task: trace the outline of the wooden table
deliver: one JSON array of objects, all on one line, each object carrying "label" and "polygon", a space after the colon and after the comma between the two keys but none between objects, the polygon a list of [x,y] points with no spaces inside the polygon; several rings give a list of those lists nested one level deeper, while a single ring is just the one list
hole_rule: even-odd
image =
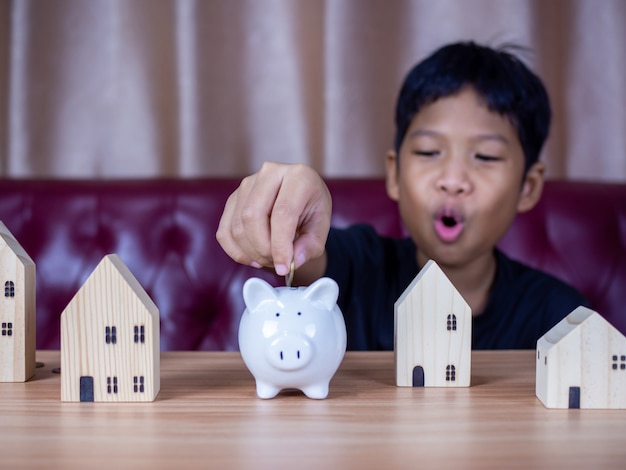
[{"label": "wooden table", "polygon": [[109,468],[210,468],[383,469],[408,468],[626,468],[626,410],[548,410],[534,396],[534,351],[472,352],[472,386],[468,388],[399,388],[394,385],[393,354],[388,352],[349,352],[331,384],[329,398],[319,401],[309,399],[299,392],[284,392],[272,400],[257,399],[254,384],[238,353],[163,352],[161,362],[161,392],[154,403],[60,403],[60,376],[51,371],[60,365],[59,351],[46,351],[37,353],[37,360],[44,363],[29,383],[0,383],[0,468]]}]

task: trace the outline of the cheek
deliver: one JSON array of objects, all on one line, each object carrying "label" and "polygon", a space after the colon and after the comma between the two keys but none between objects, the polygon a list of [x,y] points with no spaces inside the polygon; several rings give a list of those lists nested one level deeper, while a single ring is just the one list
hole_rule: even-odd
[{"label": "cheek", "polygon": [[404,180],[399,188],[399,196],[398,203],[405,216],[410,214],[413,217],[417,217],[426,212],[430,202],[435,201],[430,190],[432,186],[427,179],[422,177]]},{"label": "cheek", "polygon": [[516,203],[517,199],[504,195],[502,197],[493,201],[484,213],[484,228],[491,233],[491,237],[497,241],[505,234],[515,218],[517,212],[516,207]]},{"label": "cheek", "polygon": [[474,186],[476,191],[479,191],[487,203],[503,210],[516,209],[519,200],[521,189],[520,180],[516,177],[512,176],[513,171],[500,171],[502,172],[484,173],[477,172],[474,176]]}]

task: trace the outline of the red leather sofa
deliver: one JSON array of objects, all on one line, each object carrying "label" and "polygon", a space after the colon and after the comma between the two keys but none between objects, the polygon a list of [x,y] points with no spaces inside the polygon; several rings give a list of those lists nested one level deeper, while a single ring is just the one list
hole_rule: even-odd
[{"label": "red leather sofa", "polygon": [[[233,179],[71,180],[0,180],[0,218],[37,264],[37,348],[58,349],[60,345],[60,314],[105,253],[118,253],[161,310],[161,349],[166,350],[236,350],[239,317],[243,310],[242,285],[250,276],[260,276],[278,286],[285,281],[267,272],[239,265],[226,256],[215,240],[215,232],[226,199],[239,182]],[[590,301],[593,308],[626,334],[626,184],[548,181],[541,204],[529,213],[519,216],[500,246],[512,256],[555,275],[577,287]],[[388,199],[382,179],[332,179],[327,182],[333,195],[334,225],[343,226],[357,222],[370,222],[383,235],[402,236],[404,232],[395,204]]]}]

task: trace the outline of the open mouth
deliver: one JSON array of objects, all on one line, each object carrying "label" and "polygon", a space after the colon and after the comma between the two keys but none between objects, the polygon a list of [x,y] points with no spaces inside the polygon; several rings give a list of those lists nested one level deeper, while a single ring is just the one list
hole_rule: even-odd
[{"label": "open mouth", "polygon": [[457,214],[450,209],[439,214],[435,219],[435,230],[439,238],[446,243],[451,243],[455,241],[459,238],[464,227],[463,219]]},{"label": "open mouth", "polygon": [[441,219],[442,222],[444,226],[449,228],[457,225],[457,221],[454,217],[448,216],[443,216]]}]

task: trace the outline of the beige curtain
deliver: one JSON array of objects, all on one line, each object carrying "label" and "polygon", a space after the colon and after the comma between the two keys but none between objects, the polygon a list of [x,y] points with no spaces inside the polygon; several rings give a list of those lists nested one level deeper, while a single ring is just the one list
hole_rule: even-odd
[{"label": "beige curtain", "polygon": [[255,171],[264,160],[310,163],[325,176],[380,176],[384,173],[383,157],[393,138],[393,105],[402,77],[415,62],[446,42],[471,39],[490,43],[515,42],[533,49],[526,61],[545,79],[554,106],[554,127],[544,156],[550,177],[626,182],[626,0],[91,0],[0,0],[0,177],[70,177],[74,178],[240,176]]}]

